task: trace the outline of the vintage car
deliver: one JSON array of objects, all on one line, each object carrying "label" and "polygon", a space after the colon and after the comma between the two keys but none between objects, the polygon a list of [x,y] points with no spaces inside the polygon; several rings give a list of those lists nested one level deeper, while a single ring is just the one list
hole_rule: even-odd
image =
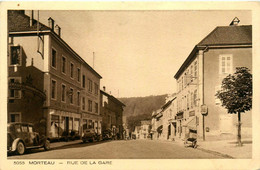
[{"label": "vintage car", "polygon": [[39,133],[35,132],[32,124],[30,123],[8,123],[7,128],[7,149],[8,153],[12,152],[16,152],[18,154],[22,155],[28,149],[41,148],[42,146],[45,150],[49,150],[50,148],[50,140],[48,139],[44,136],[39,136]]},{"label": "vintage car", "polygon": [[109,129],[105,130],[102,132],[102,139],[104,140],[108,140],[112,139],[112,131]]},{"label": "vintage car", "polygon": [[92,142],[101,140],[101,136],[94,131],[94,129],[86,129],[83,131],[82,138],[83,143],[85,143],[87,141]]}]

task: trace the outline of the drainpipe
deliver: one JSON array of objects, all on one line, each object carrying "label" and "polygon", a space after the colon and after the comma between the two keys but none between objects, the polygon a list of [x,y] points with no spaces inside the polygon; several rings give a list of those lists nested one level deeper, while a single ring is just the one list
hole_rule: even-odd
[{"label": "drainpipe", "polygon": [[[202,105],[204,105],[205,104],[204,99],[204,53],[208,50],[208,46],[206,46],[202,51],[202,85],[203,83],[202,88]],[[203,114],[202,116],[203,120],[202,118],[203,124],[203,141],[205,141],[205,115]]]}]

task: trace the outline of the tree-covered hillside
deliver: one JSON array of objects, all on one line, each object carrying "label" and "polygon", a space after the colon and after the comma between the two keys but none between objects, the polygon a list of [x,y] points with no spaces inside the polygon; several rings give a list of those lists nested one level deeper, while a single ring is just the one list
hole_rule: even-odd
[{"label": "tree-covered hillside", "polygon": [[146,120],[151,119],[151,116],[152,112],[160,108],[165,103],[165,99],[167,95],[160,95],[156,96],[139,97],[123,98],[118,99],[123,102],[126,106],[124,109],[124,113],[123,113],[126,117],[128,126],[132,131],[134,127],[135,126],[140,125],[140,121],[142,120]]}]

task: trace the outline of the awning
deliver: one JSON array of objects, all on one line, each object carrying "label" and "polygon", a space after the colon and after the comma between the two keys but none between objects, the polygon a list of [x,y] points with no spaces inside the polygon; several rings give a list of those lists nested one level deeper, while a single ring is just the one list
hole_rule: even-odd
[{"label": "awning", "polygon": [[182,126],[185,127],[189,127],[187,128],[196,130],[196,117],[194,116],[195,117],[191,118],[188,120],[184,122],[183,122]]}]

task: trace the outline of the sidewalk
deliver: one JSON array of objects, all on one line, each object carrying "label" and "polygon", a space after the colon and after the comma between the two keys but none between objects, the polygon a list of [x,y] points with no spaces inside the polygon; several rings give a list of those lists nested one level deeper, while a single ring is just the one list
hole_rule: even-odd
[{"label": "sidewalk", "polygon": [[70,141],[66,142],[64,141],[54,142],[50,144],[51,149],[53,149],[64,146],[69,145],[78,144],[76,143],[80,143],[83,141],[81,140],[73,140],[75,141]]},{"label": "sidewalk", "polygon": [[211,141],[200,141],[200,139],[197,143],[198,145],[197,149],[207,152],[210,152],[214,154],[220,154],[228,158],[243,159],[251,159],[252,157],[252,139],[250,138],[246,139],[242,139],[243,146],[242,147],[238,147],[237,144],[236,139],[228,140],[221,140],[215,141],[217,140]]}]

